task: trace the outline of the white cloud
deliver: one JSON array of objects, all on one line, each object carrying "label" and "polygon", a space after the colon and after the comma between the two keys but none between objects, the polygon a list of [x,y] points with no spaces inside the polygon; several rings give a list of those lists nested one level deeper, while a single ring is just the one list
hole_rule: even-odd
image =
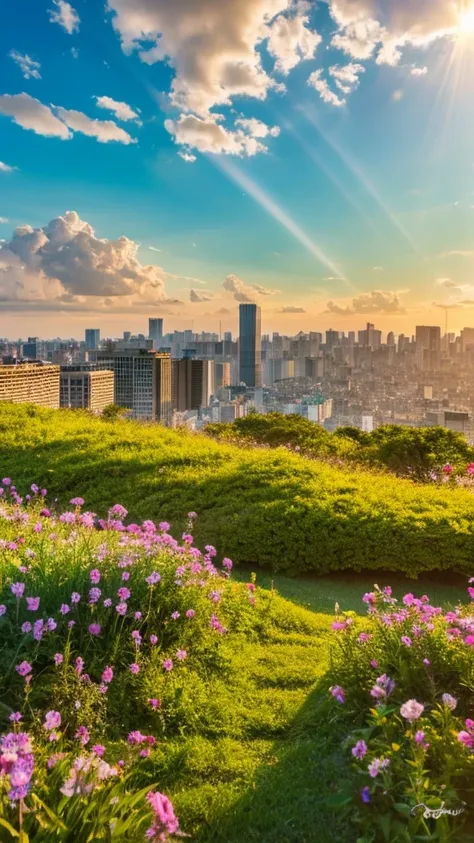
[{"label": "white cloud", "polygon": [[406,312],[400,301],[396,292],[381,291],[375,290],[368,293],[364,293],[354,297],[350,303],[342,306],[333,301],[327,302],[327,312],[336,314],[342,316],[360,314],[402,314]]},{"label": "white cloud", "polygon": [[182,114],[177,121],[169,119],[165,121],[165,128],[174,138],[176,143],[205,153],[226,154],[249,157],[266,150],[266,146],[240,129],[235,131],[227,129],[219,123],[211,116],[207,119],[202,119],[194,115],[186,115]]},{"label": "white cloud", "polygon": [[99,302],[106,300],[111,306],[131,307],[146,303],[177,303],[176,299],[168,297],[165,292],[165,281],[177,281],[178,277],[167,273],[160,267],[142,264],[138,258],[139,244],[123,236],[110,240],[98,238],[90,224],[80,219],[76,212],[70,211],[35,230],[29,224],[17,227],[10,241],[5,242],[0,251],[0,301],[14,303],[42,302],[46,307],[49,301],[52,309],[58,305],[87,308],[96,308]]},{"label": "white cloud", "polygon": [[469,258],[474,256],[474,250],[464,250],[460,249],[458,250],[452,250],[441,253],[438,257],[445,258],[454,256],[465,257]]},{"label": "white cloud", "polygon": [[9,222],[9,219],[5,217],[0,217],[0,224],[5,224]]},{"label": "white cloud", "polygon": [[197,159],[195,155],[187,151],[179,151],[178,154],[185,162],[190,163],[194,163]]},{"label": "white cloud", "polygon": [[304,308],[295,306],[286,306],[281,309],[280,313],[291,314],[293,313],[296,314],[306,313],[306,310]]},{"label": "white cloud", "polygon": [[341,50],[353,58],[359,60],[368,60],[373,54],[377,45],[383,36],[383,29],[377,21],[369,18],[365,20],[357,20],[346,25],[338,32],[334,36],[331,43],[333,47]]},{"label": "white cloud", "polygon": [[273,295],[279,292],[278,290],[273,290],[260,285],[246,285],[244,281],[235,275],[231,274],[225,278],[223,285],[224,289],[232,293],[235,300],[242,303],[248,303],[255,302],[259,296],[266,296]]},{"label": "white cloud", "polygon": [[153,246],[148,246],[149,250],[156,252],[161,252],[162,250],[158,248]]},{"label": "white cloud", "polygon": [[137,142],[130,134],[110,120],[102,121],[90,118],[82,112],[74,110],[69,110],[57,106],[56,111],[58,116],[68,127],[74,131],[82,133],[90,137],[94,137],[101,143],[105,143],[114,141],[128,145]]},{"label": "white cloud", "polygon": [[190,292],[190,301],[194,303],[206,302],[211,300],[213,297],[205,292],[201,292],[191,289]]},{"label": "white cloud", "polygon": [[395,102],[399,102],[403,99],[404,95],[404,93],[402,89],[398,89],[393,92],[392,96],[392,100]]},{"label": "white cloud", "polygon": [[31,130],[38,134],[50,137],[55,136],[64,140],[70,138],[71,134],[65,124],[55,116],[49,107],[44,105],[36,99],[25,93],[13,95],[5,94],[0,96],[0,113],[12,117],[17,124],[25,129]]},{"label": "white cloud", "polygon": [[339,96],[331,90],[327,81],[323,77],[323,69],[320,69],[313,72],[307,80],[308,84],[314,88],[319,93],[321,98],[326,103],[338,107],[342,107],[346,104],[346,99]]},{"label": "white cloud", "polygon": [[56,9],[49,9],[50,22],[57,23],[64,28],[66,32],[70,35],[79,30],[80,19],[76,10],[65,0],[53,0],[53,3]]},{"label": "white cloud", "polygon": [[268,136],[275,137],[279,136],[280,132],[280,128],[277,126],[270,127],[262,121],[255,118],[237,118],[235,121],[235,125],[240,127],[251,136],[255,138],[264,138]]},{"label": "white cloud", "polygon": [[17,169],[16,167],[7,164],[1,161],[0,162],[0,172],[11,172]]},{"label": "white cloud", "polygon": [[346,65],[336,65],[329,68],[330,75],[334,78],[336,86],[346,95],[348,95],[354,91],[359,85],[359,75],[365,71],[365,68],[360,64],[350,63]]},{"label": "white cloud", "polygon": [[427,75],[428,71],[428,70],[427,66],[420,67],[416,66],[413,66],[411,70],[411,75],[417,77],[419,77]]},{"label": "white cloud", "polygon": [[303,3],[294,7],[294,13],[289,15],[281,14],[277,16],[269,26],[268,51],[276,59],[275,71],[286,75],[302,60],[307,60],[313,58],[322,39],[320,34],[308,28],[310,3]]},{"label": "white cloud", "polygon": [[27,54],[22,55],[15,50],[10,50],[9,57],[13,59],[20,69],[25,79],[42,79],[39,71],[41,67],[40,63],[34,60]]},{"label": "white cloud", "polygon": [[118,120],[127,121],[132,120],[140,122],[139,116],[127,103],[115,100],[107,96],[96,97],[97,105],[98,107],[112,111]]}]

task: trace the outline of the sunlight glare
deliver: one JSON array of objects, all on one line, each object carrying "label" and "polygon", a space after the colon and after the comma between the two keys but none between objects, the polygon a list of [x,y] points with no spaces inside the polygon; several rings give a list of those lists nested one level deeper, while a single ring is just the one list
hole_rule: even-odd
[{"label": "sunlight glare", "polygon": [[459,19],[458,30],[460,35],[467,36],[474,36],[474,4],[460,14]]}]

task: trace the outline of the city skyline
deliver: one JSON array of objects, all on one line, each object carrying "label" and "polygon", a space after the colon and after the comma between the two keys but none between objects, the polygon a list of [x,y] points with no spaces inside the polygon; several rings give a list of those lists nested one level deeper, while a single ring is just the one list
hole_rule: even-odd
[{"label": "city skyline", "polygon": [[450,333],[474,323],[474,118],[471,105],[474,92],[474,4],[472,0],[330,0],[320,3],[285,0],[195,0],[108,0],[106,8],[79,0],[26,0],[5,10],[0,40],[0,336],[84,336],[84,330],[97,323],[102,336],[145,332],[148,317],[161,318],[178,330],[197,326],[206,331],[238,331],[238,303],[255,302],[262,310],[262,333],[361,329],[368,320],[384,332],[412,334],[417,324],[448,326]]}]

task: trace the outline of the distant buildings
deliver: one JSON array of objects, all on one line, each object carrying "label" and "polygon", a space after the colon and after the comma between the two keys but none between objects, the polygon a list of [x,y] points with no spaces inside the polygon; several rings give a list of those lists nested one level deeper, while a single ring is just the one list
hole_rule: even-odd
[{"label": "distant buildings", "polygon": [[6,401],[14,403],[31,403],[54,409],[59,408],[60,386],[60,367],[55,365],[36,363],[19,363],[11,365],[0,365],[0,401]]},{"label": "distant buildings", "polygon": [[211,397],[214,393],[214,361],[208,360],[187,359],[172,360],[172,389],[173,405],[177,412],[184,412],[190,410],[199,410],[210,405]]},{"label": "distant buildings", "polygon": [[86,349],[96,349],[99,347],[100,339],[100,329],[85,329],[85,341]]},{"label": "distant buildings", "polygon": [[114,403],[114,373],[110,370],[61,370],[60,377],[60,407],[87,409],[93,412],[102,412],[106,406]]},{"label": "distant buildings", "polygon": [[97,361],[101,366],[105,365],[114,372],[114,403],[131,410],[133,418],[157,421],[170,426],[172,419],[171,367],[171,358],[169,354],[155,352],[142,348],[124,348],[105,349],[97,354]]},{"label": "distant buildings", "polygon": [[261,332],[261,309],[257,304],[240,304],[239,309],[239,380],[248,387],[262,387]]},{"label": "distant buildings", "polygon": [[153,340],[153,348],[156,350],[160,348],[163,342],[163,318],[149,318],[149,338]]}]

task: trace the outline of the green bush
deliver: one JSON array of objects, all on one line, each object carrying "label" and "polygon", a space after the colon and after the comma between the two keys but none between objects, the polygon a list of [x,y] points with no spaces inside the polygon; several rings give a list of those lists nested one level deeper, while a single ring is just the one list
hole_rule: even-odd
[{"label": "green bush", "polygon": [[249,563],[291,573],[375,569],[401,571],[413,577],[430,570],[469,570],[474,554],[474,495],[465,489],[419,485],[389,475],[301,458],[284,448],[244,448],[214,441],[207,436],[120,420],[109,422],[78,411],[51,411],[31,406],[2,404],[0,408],[0,475],[12,474],[23,493],[32,481],[47,488],[64,503],[80,489],[90,508],[101,515],[119,499],[136,519],[147,517],[171,521],[175,532],[184,529],[189,509],[199,513],[195,534],[198,545],[211,541],[221,555],[229,555],[236,562]]}]

